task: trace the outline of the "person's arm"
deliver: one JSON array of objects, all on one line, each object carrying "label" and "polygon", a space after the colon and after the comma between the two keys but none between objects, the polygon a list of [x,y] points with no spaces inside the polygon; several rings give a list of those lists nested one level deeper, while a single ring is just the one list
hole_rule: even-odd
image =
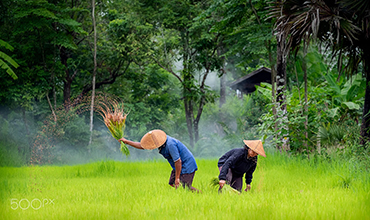
[{"label": "person's arm", "polygon": [[175,188],[178,188],[180,184],[180,177],[182,166],[182,162],[180,158],[176,161],[175,162]]},{"label": "person's arm", "polygon": [[235,163],[238,158],[237,155],[231,155],[225,162],[223,165],[219,175],[219,184],[221,188],[223,187],[226,182],[227,179],[226,176],[228,172],[231,165]]},{"label": "person's arm", "polygon": [[121,140],[124,144],[129,145],[135,148],[140,149],[145,149],[141,146],[140,142],[136,142],[125,139],[126,138],[122,138],[117,141],[121,142]]},{"label": "person's arm", "polygon": [[166,144],[166,148],[167,148],[169,153],[171,157],[174,162],[175,176],[175,188],[177,188],[180,184],[180,178],[182,167],[182,161],[180,155],[180,153],[178,147],[178,143],[172,139],[168,139]]},{"label": "person's arm", "polygon": [[252,167],[247,171],[245,175],[246,187],[245,191],[247,191],[251,190],[251,185],[250,185],[252,181],[254,171],[255,171],[257,163],[254,163],[254,165],[252,165]]}]

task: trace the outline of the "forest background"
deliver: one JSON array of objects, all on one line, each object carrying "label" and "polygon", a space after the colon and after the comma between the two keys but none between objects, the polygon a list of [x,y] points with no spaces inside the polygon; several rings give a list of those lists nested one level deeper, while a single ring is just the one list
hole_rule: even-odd
[{"label": "forest background", "polygon": [[[369,18],[370,4],[366,1],[289,1],[235,0],[225,1],[143,0],[111,1],[8,0],[0,2],[0,89],[0,166],[21,166],[33,164],[76,164],[104,159],[125,160],[143,160],[160,158],[156,152],[130,149],[130,157],[123,156],[119,151],[119,143],[109,134],[98,112],[91,114],[90,107],[96,98],[114,97],[122,101],[128,114],[126,123],[125,138],[137,141],[150,129],[160,129],[185,143],[197,158],[215,158],[230,149],[242,146],[242,139],[262,139],[267,152],[282,152],[309,159],[320,157],[329,160],[342,157],[367,171],[370,158],[367,141],[370,103],[368,99],[369,63]],[[272,84],[261,84],[253,94],[241,95],[229,87],[229,83],[262,67],[272,69]]]}]

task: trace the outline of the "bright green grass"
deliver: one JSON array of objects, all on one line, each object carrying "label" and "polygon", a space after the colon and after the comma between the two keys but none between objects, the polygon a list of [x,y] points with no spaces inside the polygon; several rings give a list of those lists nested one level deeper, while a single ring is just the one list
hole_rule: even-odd
[{"label": "bright green grass", "polygon": [[[217,194],[217,188],[210,186],[211,179],[218,175],[217,160],[197,160],[199,170],[195,174],[193,185],[203,193],[194,193],[181,189],[175,190],[167,184],[171,169],[168,163],[164,160],[144,162],[120,162],[108,161],[76,166],[44,167],[0,168],[0,219],[182,219],[362,219],[370,219],[370,180],[368,174],[342,163],[319,162],[315,164],[308,161],[269,154],[267,158],[260,158],[254,176],[252,184],[252,191],[248,193],[244,192],[240,195],[233,193]],[[28,199],[22,201],[21,206],[26,208],[29,200],[37,210],[30,207],[24,210],[20,208],[14,209],[21,199]],[[53,204],[46,204],[42,208],[37,199],[48,201],[53,200]]]}]

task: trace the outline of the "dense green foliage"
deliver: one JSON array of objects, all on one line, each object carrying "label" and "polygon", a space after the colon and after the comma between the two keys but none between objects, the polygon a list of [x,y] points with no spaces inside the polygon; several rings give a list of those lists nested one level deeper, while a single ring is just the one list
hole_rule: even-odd
[{"label": "dense green foliage", "polygon": [[[291,33],[292,51],[286,62],[286,99],[282,102],[286,107],[286,115],[276,114],[274,85],[260,85],[257,92],[240,97],[225,85],[263,66],[271,68],[274,77],[277,64],[276,20],[291,16],[298,24],[303,15],[318,6],[310,1],[287,1],[283,4],[271,4],[263,0],[242,1],[238,0],[224,1],[143,0],[115,1],[96,0],[97,44],[96,90],[98,95],[117,97],[123,102],[127,116],[125,136],[137,142],[149,129],[162,129],[187,145],[196,157],[212,158],[229,149],[241,146],[243,139],[262,139],[268,144],[280,145],[283,137],[289,137],[289,153],[311,157],[318,154],[326,158],[332,152],[344,153],[353,152],[349,157],[356,158],[356,154],[368,156],[367,144],[361,145],[360,128],[362,132],[366,131],[367,103],[370,92],[366,92],[367,67],[364,52],[366,48],[358,45],[365,39],[355,37],[368,30],[360,25],[368,19],[350,3],[329,5],[341,11],[343,25],[348,23],[347,11],[358,15],[353,21],[353,25],[346,25],[331,35],[338,42],[335,46],[314,40],[310,41],[317,23],[310,25],[311,20],[295,28],[307,28],[308,36],[296,36],[289,22],[281,25],[287,36]],[[52,0],[5,0],[0,3],[0,129],[0,166],[16,166],[40,164],[69,164],[82,163],[107,158],[118,160],[143,160],[160,157],[156,152],[133,150],[128,159],[119,154],[119,143],[110,137],[99,114],[94,114],[94,127],[91,144],[89,144],[88,108],[91,102],[93,63],[92,7],[90,2],[80,0],[68,1]],[[327,39],[332,21],[328,23],[324,20],[317,34],[318,40]],[[342,35],[343,31],[356,34],[351,43]],[[303,4],[299,10],[291,4]],[[285,116],[283,125],[276,126]],[[280,7],[298,10],[280,10]]]},{"label": "dense green foliage", "polygon": [[[336,68],[331,68],[317,51],[311,48],[305,57],[295,64],[296,74],[289,77],[291,87],[288,92],[286,102],[289,120],[289,129],[290,147],[293,152],[309,154],[313,152],[319,152],[323,149],[334,147],[343,147],[349,144],[359,144],[360,136],[360,129],[358,125],[362,112],[361,113],[365,92],[365,81],[360,74],[356,75],[349,80],[338,74]],[[259,130],[268,134],[276,134],[274,127],[276,120],[270,107],[270,112],[262,116],[263,123]],[[304,100],[305,98],[304,84],[298,79],[303,77],[303,70],[299,71],[302,67],[303,61],[309,76],[308,80],[307,105]],[[264,84],[257,90],[263,94],[266,100],[270,100],[271,89],[271,85]],[[273,141],[280,141],[277,138]],[[307,136],[304,135],[307,131]],[[333,129],[337,131],[330,131]]]}]

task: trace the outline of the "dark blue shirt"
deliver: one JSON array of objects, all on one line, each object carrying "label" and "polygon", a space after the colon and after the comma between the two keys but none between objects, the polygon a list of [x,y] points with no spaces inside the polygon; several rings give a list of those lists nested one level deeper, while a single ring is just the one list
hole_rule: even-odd
[{"label": "dark blue shirt", "polygon": [[245,178],[246,184],[250,184],[252,181],[253,176],[253,172],[255,171],[257,163],[257,156],[253,157],[248,157],[248,150],[244,148],[236,148],[238,149],[233,149],[224,154],[219,160],[218,163],[218,167],[222,167],[222,168],[219,175],[219,180],[226,180],[226,176],[228,172],[229,168],[230,168],[234,177],[242,177],[246,173]]},{"label": "dark blue shirt", "polygon": [[194,157],[191,152],[187,149],[185,145],[178,140],[167,135],[167,139],[165,145],[161,148],[159,152],[163,157],[167,159],[174,171],[175,169],[175,164],[174,164],[177,160],[181,159],[182,165],[181,174],[187,174],[192,173],[197,170],[197,165]]}]

